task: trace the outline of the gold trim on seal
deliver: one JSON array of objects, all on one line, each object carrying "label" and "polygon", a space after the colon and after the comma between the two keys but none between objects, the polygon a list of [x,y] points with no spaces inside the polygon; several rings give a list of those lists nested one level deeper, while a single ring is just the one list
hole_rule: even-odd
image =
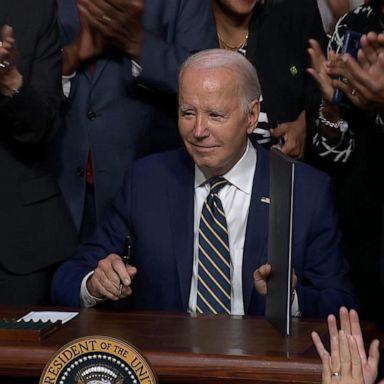
[{"label": "gold trim on seal", "polygon": [[39,381],[40,384],[81,384],[94,383],[125,384],[129,383],[138,384],[158,384],[157,376],[144,356],[132,345],[124,341],[105,336],[89,336],[77,339],[68,343],[55,353],[46,365]]}]

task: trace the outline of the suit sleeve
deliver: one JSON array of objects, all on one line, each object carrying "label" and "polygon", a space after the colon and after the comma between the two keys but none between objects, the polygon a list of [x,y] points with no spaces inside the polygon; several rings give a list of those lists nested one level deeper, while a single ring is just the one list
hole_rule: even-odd
[{"label": "suit sleeve", "polygon": [[338,230],[336,209],[333,203],[333,192],[330,179],[325,175],[318,184],[314,200],[310,199],[310,204],[315,207],[311,220],[309,234],[306,240],[302,272],[298,277],[298,290],[299,304],[303,317],[318,318],[326,318],[331,313],[337,315],[340,306],[344,305],[349,308],[355,308],[356,304],[348,276],[348,266],[340,251],[339,243],[340,237]]},{"label": "suit sleeve", "polygon": [[218,47],[214,18],[211,12],[209,1],[203,0],[182,0],[175,2],[171,2],[166,6],[170,8],[172,3],[178,8],[173,10],[172,20],[167,20],[166,25],[166,32],[161,36],[147,29],[145,33],[140,59],[140,64],[142,68],[142,74],[139,79],[143,84],[154,88],[160,90],[173,93],[177,92],[177,76],[182,63],[185,61],[188,56],[201,50],[205,49]]},{"label": "suit sleeve", "polygon": [[[56,132],[59,121],[59,106],[61,97],[60,88],[61,55],[58,35],[56,9],[56,3],[51,0],[44,0],[41,4],[41,19],[36,21],[40,27],[34,51],[34,56],[28,74],[22,72],[23,78],[23,85],[18,94],[11,98],[2,97],[0,101],[0,114],[7,131],[2,133],[20,142],[35,144],[50,141]],[[19,52],[20,57],[23,52]]]},{"label": "suit sleeve", "polygon": [[135,172],[127,172],[127,176],[125,181],[111,208],[108,212],[105,219],[99,227],[93,237],[79,246],[74,256],[66,262],[60,266],[53,277],[51,295],[52,303],[57,305],[76,306],[80,306],[80,294],[81,282],[86,275],[97,267],[99,261],[103,259],[113,252],[120,255],[123,253],[124,240],[128,234],[132,234],[129,228],[130,214],[131,185],[132,175]]}]

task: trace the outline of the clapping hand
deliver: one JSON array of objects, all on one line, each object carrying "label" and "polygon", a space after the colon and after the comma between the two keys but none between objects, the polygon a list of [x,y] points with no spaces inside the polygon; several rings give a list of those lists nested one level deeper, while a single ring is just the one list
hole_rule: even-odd
[{"label": "clapping hand", "polygon": [[16,66],[16,58],[17,52],[16,45],[16,41],[13,35],[13,30],[11,26],[6,25],[2,27],[0,34],[0,93],[6,96],[11,96],[19,90],[22,84],[22,77],[18,70]]},{"label": "clapping hand", "polygon": [[312,338],[323,365],[322,378],[322,384],[330,384],[336,382],[340,384],[373,384],[377,376],[377,372],[379,357],[379,352],[378,348],[379,344],[378,340],[373,340],[370,346],[368,358],[366,354],[360,324],[357,312],[353,310],[348,311],[346,307],[340,307],[340,331],[338,330],[335,316],[331,315],[328,318],[328,327],[330,339],[330,354],[325,348],[319,336],[316,332],[312,332]]}]

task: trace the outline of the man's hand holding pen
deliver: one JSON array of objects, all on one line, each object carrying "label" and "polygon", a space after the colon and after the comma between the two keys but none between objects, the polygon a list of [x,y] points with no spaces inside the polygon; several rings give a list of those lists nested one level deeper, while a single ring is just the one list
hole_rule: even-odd
[{"label": "man's hand holding pen", "polygon": [[109,254],[107,257],[99,261],[98,265],[94,272],[87,282],[87,289],[92,296],[99,298],[107,298],[115,301],[126,297],[132,293],[131,284],[137,270],[136,268],[128,264],[126,265],[121,255],[113,254]]}]

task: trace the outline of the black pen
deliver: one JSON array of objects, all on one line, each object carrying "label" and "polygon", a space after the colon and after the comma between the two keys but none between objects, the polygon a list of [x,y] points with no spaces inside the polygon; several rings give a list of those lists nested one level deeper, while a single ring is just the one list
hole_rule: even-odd
[{"label": "black pen", "polygon": [[[128,235],[125,237],[124,244],[123,253],[121,256],[121,258],[125,266],[125,267],[129,266],[131,262],[132,248],[132,243],[130,235]],[[123,286],[123,283],[120,283],[119,289],[119,293],[121,294]]]},{"label": "black pen", "polygon": [[132,249],[132,245],[131,236],[129,235],[128,234],[125,238],[124,244],[123,255],[121,256],[123,263],[124,261],[125,266],[127,266],[131,263]]}]

